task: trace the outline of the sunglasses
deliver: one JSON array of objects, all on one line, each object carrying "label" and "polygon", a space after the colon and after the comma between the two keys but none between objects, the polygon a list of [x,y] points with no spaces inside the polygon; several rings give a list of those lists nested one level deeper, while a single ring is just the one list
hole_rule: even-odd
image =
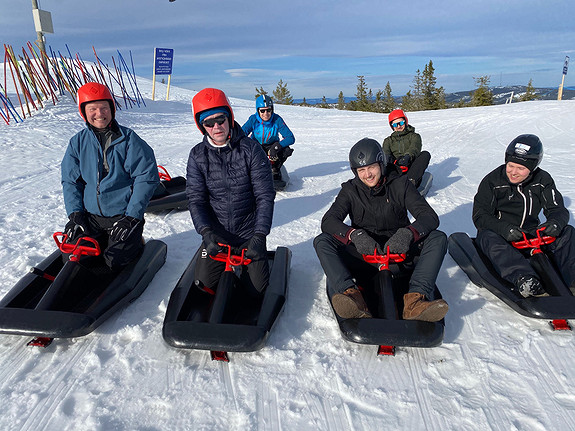
[{"label": "sunglasses", "polygon": [[223,115],[217,117],[204,120],[202,123],[203,126],[209,128],[213,128],[216,124],[221,125],[227,120],[227,116]]},{"label": "sunglasses", "polygon": [[272,111],[272,109],[270,108],[266,108],[264,109],[259,109],[259,112],[260,114],[265,113],[271,113]]},{"label": "sunglasses", "polygon": [[395,128],[405,125],[405,121],[403,120],[395,123],[392,123],[392,127]]}]

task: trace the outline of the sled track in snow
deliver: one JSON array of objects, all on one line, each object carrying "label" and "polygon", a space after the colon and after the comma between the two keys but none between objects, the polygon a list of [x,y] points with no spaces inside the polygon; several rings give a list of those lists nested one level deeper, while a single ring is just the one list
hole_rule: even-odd
[{"label": "sled track in snow", "polygon": [[[43,399],[35,404],[32,410],[28,412],[26,420],[20,428],[21,431],[37,431],[55,429],[50,426],[50,421],[51,413],[57,410],[58,406],[67,400],[68,396],[76,386],[78,379],[69,380],[69,377],[76,371],[76,365],[79,364],[84,357],[86,352],[92,351],[92,347],[97,337],[89,336],[69,346],[69,350],[74,350],[66,359],[59,363],[58,367],[51,380],[43,381],[42,386],[48,388],[48,395]],[[33,370],[35,364],[30,364],[28,372]],[[63,356],[66,352],[55,353]],[[46,364],[48,368],[53,369],[50,364]],[[77,375],[82,376],[83,372],[78,372]],[[79,368],[85,368],[85,364]]]}]

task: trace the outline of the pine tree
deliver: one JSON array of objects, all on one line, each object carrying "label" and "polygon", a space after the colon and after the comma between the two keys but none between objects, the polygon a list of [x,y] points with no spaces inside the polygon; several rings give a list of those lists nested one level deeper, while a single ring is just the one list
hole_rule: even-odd
[{"label": "pine tree", "polygon": [[490,80],[490,76],[482,76],[478,78],[474,77],[473,78],[478,88],[472,93],[470,105],[473,106],[489,106],[493,104],[493,94],[489,87]]},{"label": "pine tree", "polygon": [[418,103],[417,102],[412,94],[410,89],[402,98],[401,107],[404,111],[412,111],[417,110]]},{"label": "pine tree", "polygon": [[257,99],[260,95],[264,95],[264,96],[268,94],[263,88],[264,87],[260,86],[259,90],[256,86],[255,91],[256,89],[255,99]]},{"label": "pine tree", "polygon": [[301,102],[300,106],[312,106],[308,103],[307,103],[306,99],[304,96],[302,103]]},{"label": "pine tree", "polygon": [[368,98],[368,91],[365,81],[365,76],[357,76],[358,82],[355,96],[356,100],[349,102],[349,109],[355,111],[370,111],[370,102]]},{"label": "pine tree", "polygon": [[446,105],[444,91],[443,87],[436,88],[437,79],[434,74],[435,70],[432,63],[431,59],[425,67],[421,79],[422,103],[422,109],[427,110],[443,109]]},{"label": "pine tree", "polygon": [[383,99],[383,112],[388,113],[392,111],[395,107],[396,103],[392,95],[392,90],[389,81],[388,81],[385,87],[383,94],[384,98]]},{"label": "pine tree", "polygon": [[526,101],[535,100],[539,98],[539,96],[537,95],[533,86],[532,80],[531,78],[526,88],[525,93],[518,99],[521,101]]},{"label": "pine tree", "polygon": [[325,96],[323,96],[321,101],[318,105],[318,107],[328,109],[330,108],[330,106],[327,101]]},{"label": "pine tree", "polygon": [[342,91],[341,90],[338,96],[337,109],[342,110],[343,110],[347,107],[346,106],[344,95]]},{"label": "pine tree", "polygon": [[285,85],[282,80],[280,80],[276,88],[273,92],[274,100],[276,103],[288,105],[293,105],[293,99],[287,87],[287,82]]},{"label": "pine tree", "polygon": [[410,94],[410,103],[411,107],[410,111],[416,111],[423,110],[423,78],[419,69],[418,69],[414,77],[412,86],[411,86],[413,90]]}]

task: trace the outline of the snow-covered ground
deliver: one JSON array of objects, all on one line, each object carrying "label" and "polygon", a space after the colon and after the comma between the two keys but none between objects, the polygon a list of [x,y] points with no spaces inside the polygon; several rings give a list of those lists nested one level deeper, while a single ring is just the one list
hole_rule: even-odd
[{"label": "snow-covered ground", "polygon": [[[364,346],[343,342],[325,295],[325,278],[311,243],[320,230],[320,220],[345,180],[351,177],[347,161],[348,149],[366,135],[381,142],[390,132],[385,115],[277,105],[276,109],[296,135],[295,152],[286,165],[293,181],[286,191],[277,194],[273,226],[267,246],[288,246],[293,252],[288,302],[264,349],[254,353],[230,353],[231,363],[211,362],[208,352],[178,350],[168,347],[160,334],[169,295],[201,241],[187,212],[169,212],[146,216],[145,238],[160,239],[168,244],[168,260],[139,299],[84,338],[55,341],[47,350],[25,347],[29,337],[0,335],[0,429],[5,430],[363,430],[386,429],[433,430],[575,430],[575,346],[573,332],[551,330],[547,321],[522,317],[487,291],[472,285],[448,254],[437,282],[449,305],[443,345],[432,349],[398,348],[395,357],[377,357],[375,346]],[[435,180],[427,199],[440,216],[442,229],[448,234],[458,231],[476,234],[471,219],[472,200],[482,176],[503,162],[504,149],[513,138],[522,133],[536,133],[545,145],[545,157],[541,166],[552,173],[571,213],[574,209],[575,101],[545,101],[496,106],[409,113],[409,119],[432,155],[430,168]],[[84,126],[70,96],[19,125],[0,125],[0,280],[1,297],[31,268],[55,249],[50,235],[66,223],[58,167],[70,137]],[[151,101],[151,81],[139,80],[148,107],[118,112],[119,123],[132,128],[154,148],[157,159],[173,176],[184,175],[189,149],[202,139],[190,113],[190,102],[195,92],[171,87],[170,101]],[[242,124],[254,110],[254,101],[232,99],[236,120]],[[165,86],[156,85],[156,98],[165,98]]]}]

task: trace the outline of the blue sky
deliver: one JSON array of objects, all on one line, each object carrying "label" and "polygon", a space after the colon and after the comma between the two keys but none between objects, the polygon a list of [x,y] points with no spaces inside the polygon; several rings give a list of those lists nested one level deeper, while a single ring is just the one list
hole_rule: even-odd
[{"label": "blue sky", "polygon": [[[536,87],[557,87],[561,82],[563,62],[567,54],[575,63],[575,4],[572,0],[546,1],[514,0],[468,0],[433,2],[423,0],[399,2],[379,1],[299,0],[279,2],[254,0],[248,2],[221,0],[216,2],[187,0],[102,0],[97,3],[73,0],[39,0],[40,9],[51,11],[55,34],[46,34],[47,44],[56,50],[78,52],[84,60],[93,60],[92,45],[105,62],[120,51],[125,58],[132,52],[137,74],[151,78],[154,47],[175,49],[172,84],[196,90],[206,87],[222,88],[231,97],[251,98],[260,86],[271,93],[281,78],[295,98],[337,97],[341,90],[345,96],[354,96],[358,75],[365,75],[366,85],[375,92],[389,81],[394,95],[399,97],[409,90],[416,71],[433,60],[438,86],[443,86],[447,92],[475,89],[474,77],[490,75],[492,85],[527,84],[530,78]],[[0,0],[0,43],[10,45],[17,51],[29,41],[36,40],[30,0]],[[565,80],[566,87],[575,85],[575,64]]]}]

